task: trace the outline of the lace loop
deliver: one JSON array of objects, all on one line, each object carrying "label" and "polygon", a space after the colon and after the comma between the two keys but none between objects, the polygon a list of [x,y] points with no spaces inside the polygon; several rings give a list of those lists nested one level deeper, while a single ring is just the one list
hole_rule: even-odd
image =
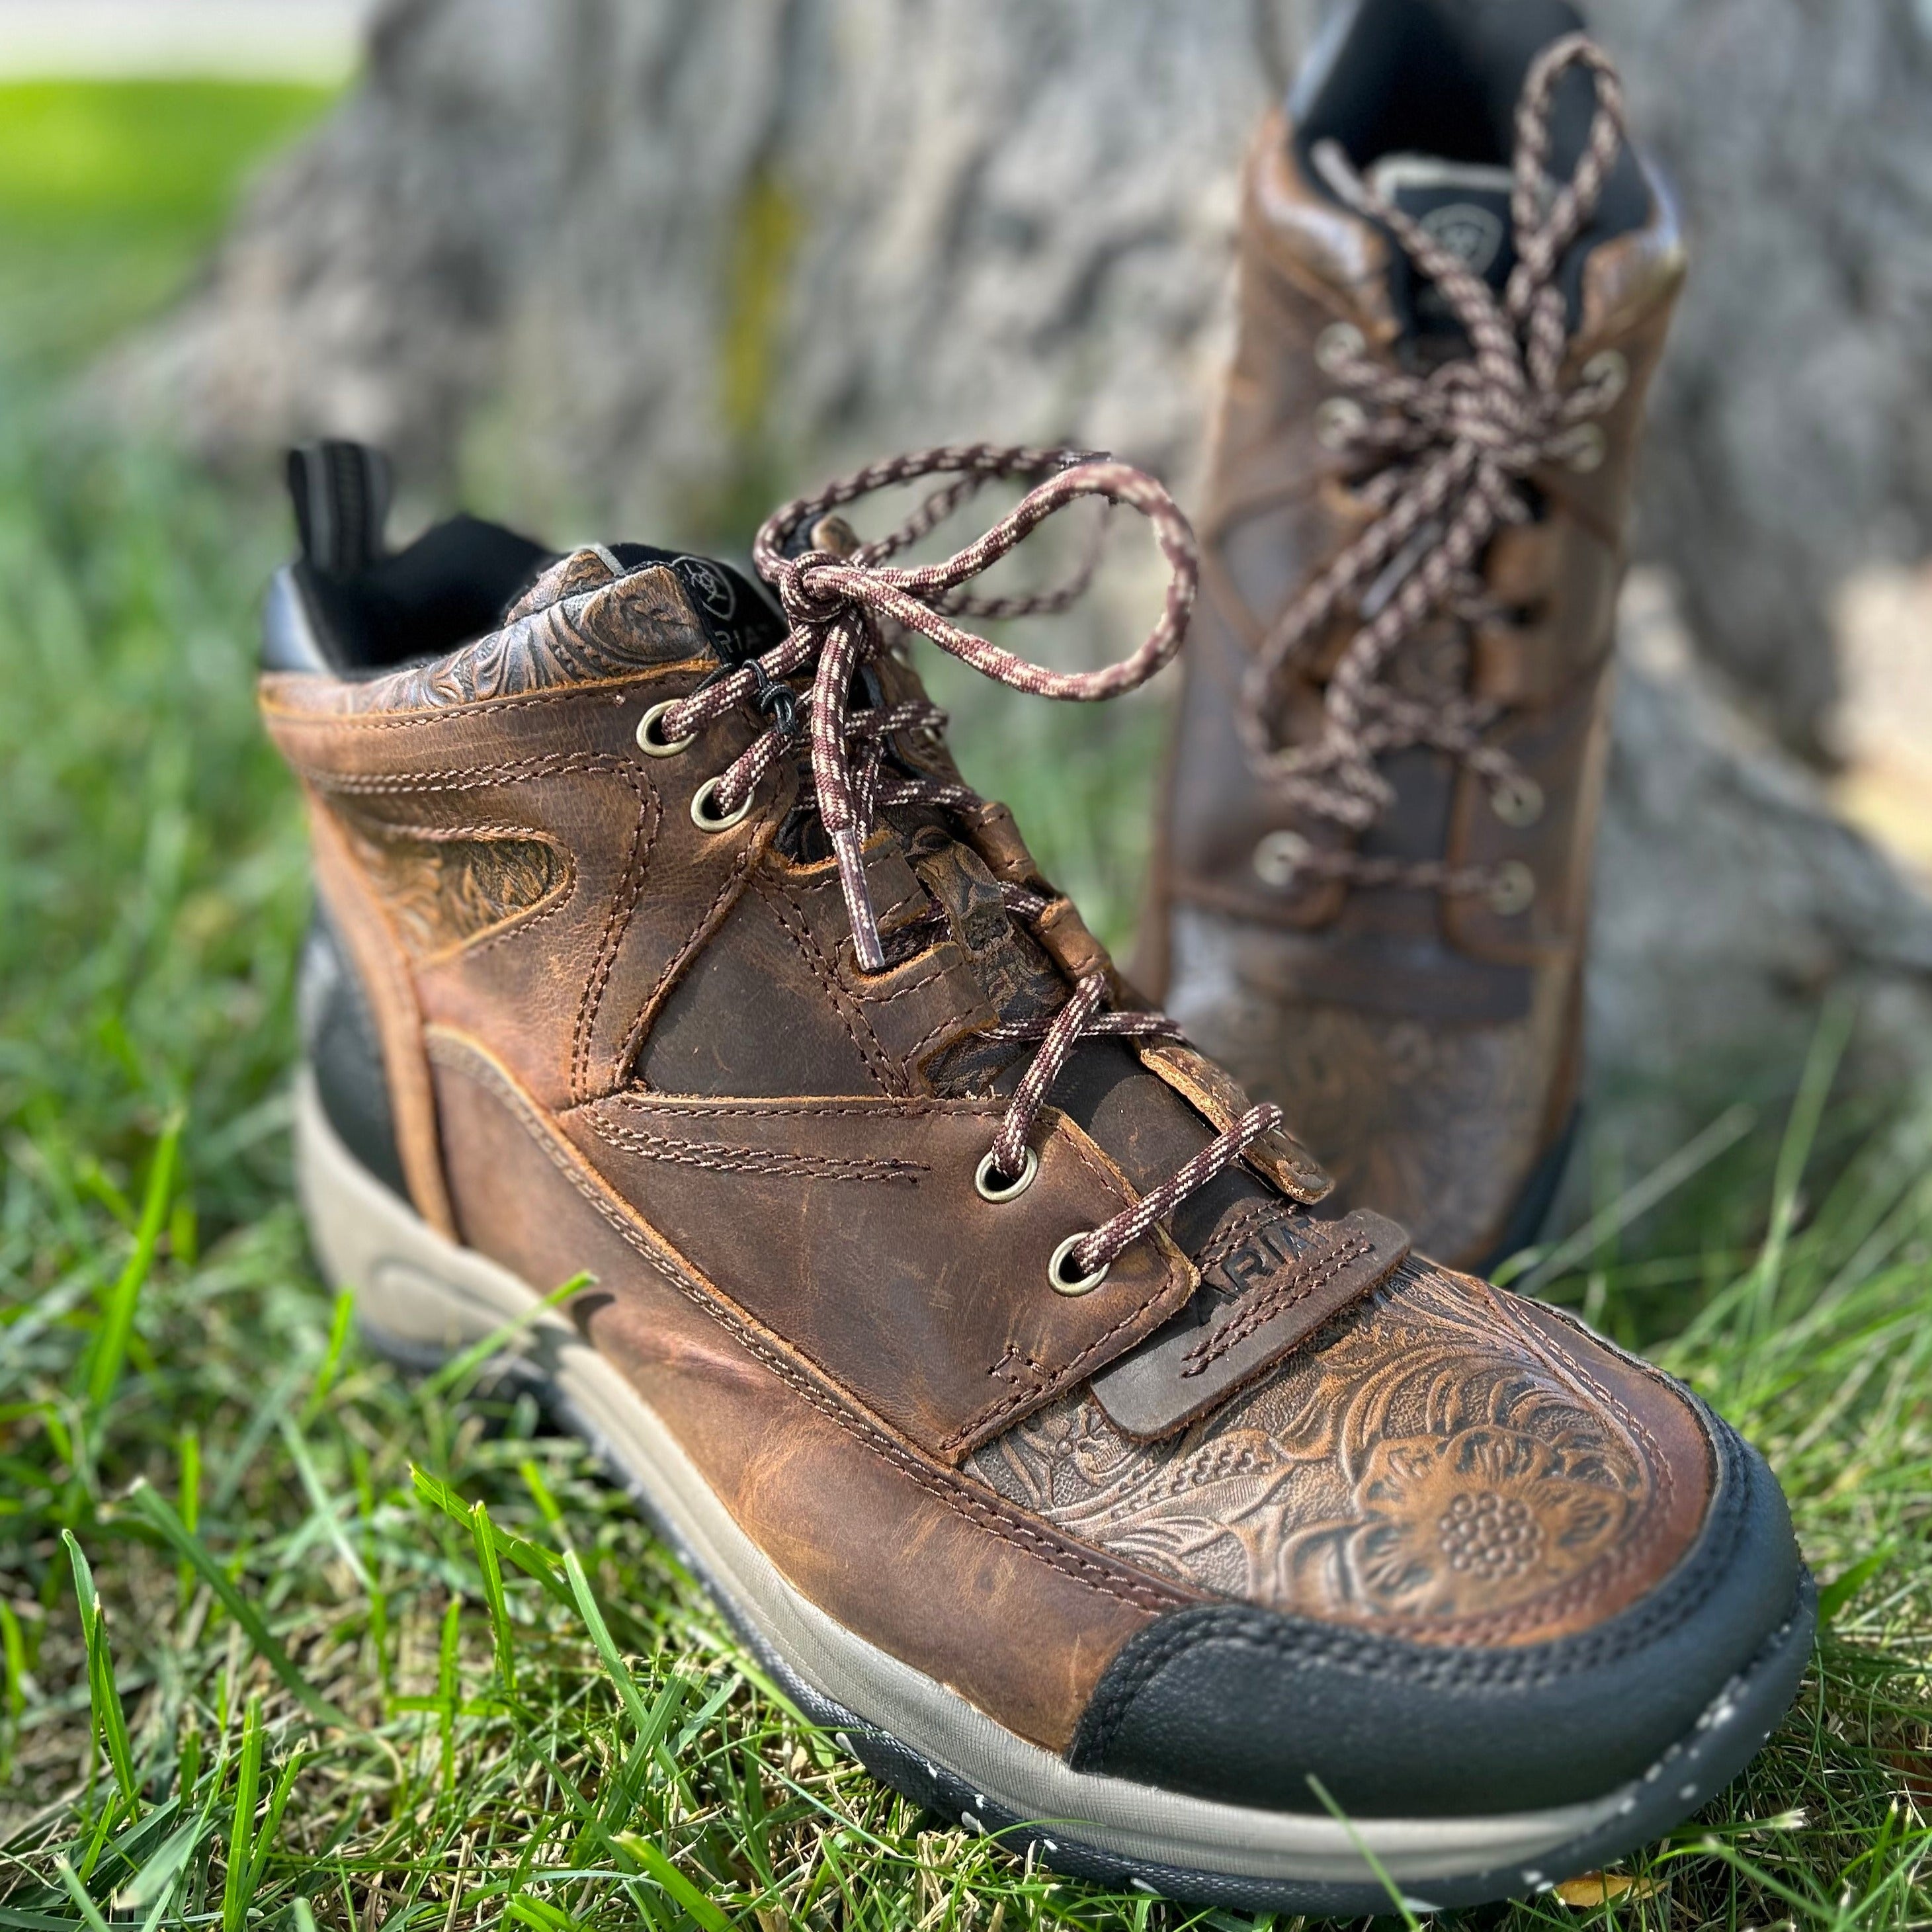
[{"label": "lace loop", "polygon": [[[1460,693],[1418,699],[1391,688],[1384,675],[1399,645],[1438,612],[1471,624],[1492,614],[1477,566],[1498,530],[1531,518],[1522,485],[1534,470],[1556,462],[1586,467],[1602,459],[1602,434],[1588,419],[1611,406],[1624,386],[1622,364],[1596,358],[1570,388],[1558,382],[1567,340],[1565,298],[1557,279],[1564,254],[1593,214],[1624,140],[1621,89],[1608,58],[1583,34],[1569,34],[1546,47],[1530,68],[1518,106],[1511,207],[1519,256],[1501,299],[1460,258],[1362,178],[1333,141],[1316,144],[1313,162],[1343,203],[1384,226],[1439,292],[1470,340],[1472,354],[1420,375],[1387,367],[1370,356],[1358,330],[1324,335],[1323,370],[1367,406],[1327,418],[1334,445],[1376,460],[1380,467],[1364,491],[1374,520],[1309,584],[1264,640],[1245,677],[1238,720],[1250,764],[1287,804],[1354,835],[1367,830],[1394,801],[1377,758],[1418,745],[1444,752],[1497,788],[1520,783],[1522,776],[1504,752],[1481,742],[1500,707]],[[1276,884],[1306,873],[1363,885],[1396,884],[1450,893],[1492,892],[1498,879],[1489,868],[1374,860],[1310,838]],[[1328,680],[1319,735],[1304,745],[1278,743],[1274,721],[1284,681],[1339,614],[1352,608],[1360,622]],[[1597,94],[1592,127],[1570,179],[1550,193],[1545,174],[1553,93],[1563,74],[1579,66],[1590,70]]]},{"label": "lace loop", "polygon": [[[863,868],[862,848],[875,811],[882,806],[912,801],[974,811],[985,802],[964,784],[931,774],[892,776],[885,764],[890,740],[903,731],[941,731],[946,715],[922,697],[853,708],[854,678],[884,651],[887,620],[926,636],[959,661],[1009,688],[1054,698],[1094,702],[1139,686],[1172,658],[1184,639],[1196,591],[1197,552],[1192,529],[1165,488],[1136,468],[1088,452],[980,445],[931,449],[872,466],[782,507],[760,527],[753,547],[754,566],[775,590],[790,627],[784,640],[760,657],[714,676],[657,717],[657,732],[667,740],[684,740],[740,704],[749,704],[773,720],[731,766],[707,784],[710,812],[721,822],[740,810],[798,728],[811,731],[811,796],[832,844],[860,965],[874,973],[886,964]],[[1097,552],[1058,588],[1015,596],[977,598],[963,588],[1061,509],[1088,496],[1148,517],[1169,571],[1163,608],[1150,634],[1127,658],[1090,672],[1054,671],[951,622],[954,616],[1012,616],[1063,610],[1088,586]],[[1083,1037],[1179,1038],[1180,1029],[1162,1014],[1106,1010],[1114,982],[1100,970],[1084,975],[1054,1014],[989,1028],[993,1038],[1039,1042],[975,1179],[984,1198],[997,1202],[1021,1192],[1037,1158],[1028,1144],[1049,1090]],[[1256,1106],[1130,1207],[1062,1246],[1079,1280],[1062,1280],[1057,1251],[1053,1280],[1062,1293],[1092,1289],[1124,1249],[1283,1122],[1278,1107]],[[942,562],[913,568],[888,562],[990,482],[1007,478],[1040,478],[1018,505],[978,538]],[[787,552],[800,532],[820,537],[832,512],[875,490],[931,476],[947,477],[897,530],[870,543]],[[1000,897],[1011,916],[1030,924],[1055,902],[1024,886],[1003,884]],[[802,695],[788,681],[809,675]]]},{"label": "lace loop", "polygon": [[[918,632],[979,672],[1013,688],[1048,698],[1090,701],[1112,698],[1144,682],[1174,656],[1191,614],[1198,567],[1192,531],[1169,494],[1150,476],[1127,464],[1072,450],[976,446],[930,449],[866,469],[777,511],[757,533],[754,566],[776,590],[790,628],[784,642],[667,713],[660,726],[667,737],[682,736],[810,665],[812,686],[802,706],[811,731],[812,780],[818,811],[832,842],[860,962],[869,971],[881,968],[884,957],[865,878],[862,850],[874,807],[890,797],[880,790],[876,754],[854,770],[849,743],[854,736],[874,754],[882,745],[880,728],[856,726],[849,705],[854,674],[882,650],[882,620]],[[1146,639],[1129,657],[1092,672],[1054,671],[958,626],[945,614],[963,586],[1014,549],[1040,524],[1080,498],[1090,496],[1130,507],[1149,518],[1169,570],[1163,610]],[[830,512],[880,489],[938,474],[955,478],[928,496],[900,529],[845,556],[817,548],[789,556],[785,547],[800,530],[815,530]],[[1042,477],[1013,509],[971,544],[938,563],[898,568],[886,562],[987,482],[1007,477]],[[771,763],[778,748],[760,739],[734,765],[719,789],[719,806],[734,807]],[[1090,568],[1066,587],[983,605],[1008,616],[1061,608],[1084,588]]]}]

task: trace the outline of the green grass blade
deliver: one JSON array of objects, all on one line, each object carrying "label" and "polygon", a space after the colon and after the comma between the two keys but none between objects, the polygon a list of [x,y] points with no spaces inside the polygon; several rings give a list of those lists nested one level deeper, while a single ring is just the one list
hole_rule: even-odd
[{"label": "green grass blade", "polygon": [[470,1513],[472,1538],[483,1581],[484,1601],[490,1619],[496,1660],[500,1683],[506,1696],[514,1696],[516,1686],[514,1640],[496,1549],[495,1530],[484,1502],[480,1498],[473,1505]]},{"label": "green grass blade", "polygon": [[161,1534],[178,1555],[190,1564],[245,1633],[257,1652],[304,1707],[322,1721],[346,1729],[352,1728],[350,1719],[309,1683],[269,1631],[258,1612],[245,1599],[201,1540],[188,1531],[167,1502],[144,1479],[137,1481],[128,1494],[128,1504]]},{"label": "green grass blade", "polygon": [[176,1828],[117,1893],[113,1901],[116,1909],[136,1911],[148,1909],[152,1920],[158,1922],[177,1877],[200,1844],[206,1830],[206,1819],[198,1815]]},{"label": "green grass blade", "polygon": [[[554,1553],[490,1523],[490,1534],[497,1554],[544,1586],[566,1608],[575,1606],[561,1561]],[[469,1505],[447,1486],[412,1464],[411,1478],[417,1494],[452,1520],[474,1531],[475,1524]]]},{"label": "green grass blade", "polygon": [[332,1388],[350,1335],[355,1310],[354,1294],[345,1289],[336,1295],[324,1357],[317,1370],[314,1385],[301,1414],[304,1424],[320,1411]]},{"label": "green grass blade", "polygon": [[580,1273],[457,1354],[426,1379],[422,1388],[425,1396],[460,1390],[473,1375],[520,1334],[563,1302],[594,1284],[594,1277],[587,1273]]},{"label": "green grass blade", "polygon": [[107,1750],[128,1816],[133,1816],[138,1809],[139,1797],[130,1742],[112,1666],[106,1632],[104,1608],[98,1602],[91,1568],[78,1540],[68,1529],[60,1532],[71,1564],[86,1651],[88,1686],[94,1726]]},{"label": "green grass blade", "polygon": [[76,1906],[90,1932],[109,1932],[109,1925],[64,1856],[56,1858],[56,1871]]},{"label": "green grass blade", "polygon": [[250,1898],[260,1886],[269,1854],[278,1840],[280,1822],[307,1754],[299,1747],[291,1753],[274,1785],[262,1826],[256,1836],[248,1874],[248,1894]]},{"label": "green grass blade", "polygon": [[706,1932],[735,1932],[731,1921],[674,1864],[661,1846],[640,1834],[628,1832],[616,1834],[614,1842],[638,1862],[650,1876]]},{"label": "green grass blade", "polygon": [[1884,1569],[1895,1552],[1888,1544],[1856,1563],[1819,1591],[1817,1613],[1820,1627],[1828,1626],[1843,1609],[1870,1580]]},{"label": "green grass blade", "polygon": [[252,1852],[255,1835],[254,1821],[262,1744],[261,1702],[259,1695],[252,1695],[247,1703],[230,1824],[221,1912],[222,1932],[244,1932],[248,1901],[252,1896]]},{"label": "green grass blade", "polygon": [[632,1676],[615,1646],[576,1551],[566,1550],[562,1562],[578,1610],[616,1690],[641,1731],[646,1730],[651,1720]]},{"label": "green grass blade", "polygon": [[87,1393],[92,1409],[100,1412],[119,1380],[125,1359],[140,1292],[150,1272],[170,1204],[183,1117],[178,1111],[165,1124],[152,1164],[134,1247],[110,1293],[88,1364]]},{"label": "green grass blade", "polygon": [[1361,1836],[1354,1822],[1330,1795],[1321,1780],[1311,1772],[1306,1780],[1322,1806],[1341,1826],[1399,1914],[1408,1932],[1421,1932],[1415,1908],[1390,1877],[1378,1858]]}]

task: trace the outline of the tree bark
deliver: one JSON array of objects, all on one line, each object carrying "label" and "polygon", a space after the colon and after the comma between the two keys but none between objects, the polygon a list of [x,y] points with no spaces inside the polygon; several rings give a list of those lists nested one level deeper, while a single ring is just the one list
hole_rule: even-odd
[{"label": "tree bark", "polygon": [[[121,389],[164,407],[196,447],[232,460],[324,431],[387,446],[418,489],[531,520],[694,543],[742,538],[768,504],[852,460],[949,439],[1074,440],[1150,464],[1187,495],[1224,347],[1236,166],[1312,26],[1311,0],[393,0],[375,26],[366,76],[326,127],[260,187],[195,299],[122,361]],[[1932,536],[1932,6],[1921,0],[1604,0],[1597,26],[1628,73],[1634,124],[1682,184],[1696,259],[1656,406],[1640,549],[1673,572],[1700,644],[1789,744],[1816,750],[1834,688],[1826,609],[1844,573],[1870,554],[1921,555]],[[1922,1038],[1932,937],[1925,907],[1876,854],[1836,824],[1799,769],[1749,733],[1694,666],[1628,679],[1605,848],[1592,1040],[1599,1077],[1725,1065],[1774,1040],[1782,1065],[1821,985],[1846,976],[1872,990],[1887,1052]]]}]

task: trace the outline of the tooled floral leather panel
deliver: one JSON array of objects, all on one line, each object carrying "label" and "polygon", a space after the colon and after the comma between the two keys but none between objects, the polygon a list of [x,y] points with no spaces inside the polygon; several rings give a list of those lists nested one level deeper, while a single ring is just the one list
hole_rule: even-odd
[{"label": "tooled floral leather panel", "polygon": [[423,961],[459,948],[534,910],[567,887],[571,870],[568,858],[551,840],[520,836],[518,830],[484,826],[411,828],[350,811],[338,812],[351,849],[388,909],[404,946],[414,960]]},{"label": "tooled floral leather panel", "polygon": [[1053,1404],[974,1456],[969,1467],[1000,1493],[1127,1560],[1229,1598],[1278,1611],[1442,1643],[1527,1643],[1588,1627],[1630,1603],[1665,1575],[1695,1537],[1708,1499],[1708,1450],[1684,1403],[1660,1379],[1583,1337],[1562,1348],[1484,1285],[1411,1262],[1385,1286],[1343,1315],[1270,1379],[1167,1444],[1136,1447],[1084,1394]]},{"label": "tooled floral leather panel", "polygon": [[676,1096],[632,1090],[566,1112],[560,1123],[587,1162],[656,1229],[747,1310],[905,1436],[950,1461],[1124,1353],[1189,1301],[1198,1279],[1193,1268],[1160,1228],[1121,1253],[1097,1288],[1078,1297],[1054,1292],[1046,1268],[1059,1244],[1099,1224],[1136,1198],[1116,1166],[1072,1120],[1049,1109],[1033,1141],[1038,1169],[1023,1195],[1004,1203],[981,1198],[974,1176],[1000,1124],[998,1103],[868,1097],[770,1100]]},{"label": "tooled floral leather panel", "polygon": [[[681,663],[664,676],[394,713],[337,714],[312,704],[313,679],[265,680],[263,698],[269,728],[286,758],[338,812],[352,814],[370,836],[430,838],[487,824],[496,834],[548,844],[568,860],[565,880],[538,909],[466,946],[419,960],[414,974],[423,1016],[492,1038],[523,1081],[548,1105],[566,1105],[622,1083],[651,1020],[683,970],[748,886],[795,789],[789,770],[775,772],[754,812],[724,832],[709,835],[692,823],[691,797],[713,768],[698,756],[654,760],[639,752],[634,733],[650,704],[687,692],[698,674]],[[748,724],[728,718],[709,734],[705,752],[725,760],[749,737]],[[385,905],[393,922],[415,904],[406,881],[370,868],[365,875],[380,898],[402,885],[404,905]]]},{"label": "tooled floral leather panel", "polygon": [[535,608],[526,596],[514,617],[496,631],[432,662],[364,681],[278,676],[266,680],[270,688],[296,688],[310,700],[344,712],[389,713],[452,706],[634,675],[652,668],[698,658],[707,650],[706,639],[676,577],[665,568],[642,569],[610,583],[604,566],[560,575],[590,553],[580,553],[545,576],[559,600]]}]

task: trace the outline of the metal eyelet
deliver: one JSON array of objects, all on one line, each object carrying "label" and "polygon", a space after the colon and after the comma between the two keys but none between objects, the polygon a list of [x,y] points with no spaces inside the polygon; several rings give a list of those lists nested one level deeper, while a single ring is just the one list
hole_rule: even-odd
[{"label": "metal eyelet", "polygon": [[754,795],[748,792],[736,808],[726,815],[714,816],[708,811],[708,805],[724,775],[721,773],[705,782],[692,796],[690,812],[692,820],[700,830],[708,834],[721,832],[740,823],[749,813]]},{"label": "metal eyelet", "polygon": [[1545,796],[1538,782],[1525,773],[1504,778],[1490,792],[1490,806],[1496,817],[1504,824],[1519,828],[1530,826],[1540,820],[1545,808]]},{"label": "metal eyelet", "polygon": [[1576,424],[1561,438],[1556,452],[1573,472],[1587,474],[1600,468],[1607,453],[1607,439],[1601,428],[1592,422]]},{"label": "metal eyelet", "polygon": [[1296,876],[1312,853],[1311,842],[1303,835],[1286,829],[1268,832],[1255,846],[1252,862],[1256,874],[1265,884],[1283,890],[1293,884]]},{"label": "metal eyelet", "polygon": [[684,700],[674,699],[655,704],[645,712],[637,727],[635,737],[638,748],[647,755],[656,758],[670,758],[682,753],[695,742],[695,732],[675,740],[666,740],[656,734],[656,727],[658,720]]},{"label": "metal eyelet", "polygon": [[996,1150],[989,1150],[979,1163],[974,1178],[976,1190],[982,1198],[995,1204],[1016,1198],[1030,1187],[1038,1171],[1038,1158],[1033,1148],[1027,1148],[1020,1174],[1011,1180],[994,1180]]},{"label": "metal eyelet", "polygon": [[1366,427],[1368,419],[1366,410],[1351,398],[1336,396],[1325,399],[1314,412],[1315,438],[1322,447],[1331,452],[1341,452]]},{"label": "metal eyelet", "polygon": [[1356,325],[1345,320],[1336,320],[1326,326],[1317,336],[1313,352],[1317,367],[1330,376],[1338,374],[1341,368],[1361,358],[1366,353],[1367,344],[1363,332]]},{"label": "metal eyelet", "polygon": [[1525,912],[1535,899],[1537,890],[1535,878],[1528,866],[1520,861],[1510,860],[1499,867],[1487,895],[1490,908],[1499,916],[1510,916]]},{"label": "metal eyelet", "polygon": [[1106,1262],[1092,1273],[1069,1279],[1063,1271],[1073,1251],[1093,1231],[1070,1235],[1056,1247],[1046,1266],[1049,1284],[1058,1294],[1071,1298],[1084,1295],[1100,1286],[1111,1270],[1112,1262]]},{"label": "metal eyelet", "polygon": [[1630,371],[1627,358],[1622,352],[1612,348],[1598,352],[1587,360],[1580,373],[1582,384],[1599,392],[1598,408],[1606,410],[1619,399],[1628,386]]}]

